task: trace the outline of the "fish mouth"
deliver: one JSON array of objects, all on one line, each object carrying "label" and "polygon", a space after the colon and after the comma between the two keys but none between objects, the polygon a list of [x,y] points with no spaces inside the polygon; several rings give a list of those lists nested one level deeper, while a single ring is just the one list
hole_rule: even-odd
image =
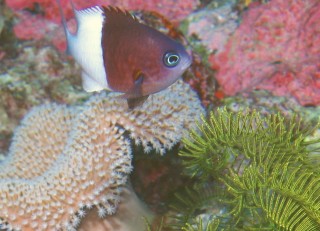
[{"label": "fish mouth", "polygon": [[191,55],[187,53],[186,57],[181,64],[181,68],[183,71],[182,73],[188,68],[191,66],[193,59],[192,61],[192,57]]}]

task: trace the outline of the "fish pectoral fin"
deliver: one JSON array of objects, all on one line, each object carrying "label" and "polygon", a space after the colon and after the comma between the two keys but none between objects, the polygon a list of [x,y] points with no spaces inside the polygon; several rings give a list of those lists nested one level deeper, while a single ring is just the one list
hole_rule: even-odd
[{"label": "fish pectoral fin", "polygon": [[140,71],[139,74],[140,75],[134,76],[134,84],[132,88],[127,91],[123,94],[122,93],[121,98],[127,99],[131,98],[138,98],[143,97],[142,85],[143,83],[144,76]]},{"label": "fish pectoral fin", "polygon": [[127,98],[127,102],[128,106],[129,109],[133,109],[141,105],[146,101],[149,96],[150,95],[145,95],[147,96],[143,96],[134,98]]},{"label": "fish pectoral fin", "polygon": [[142,87],[145,76],[140,70],[137,70],[133,75],[134,83],[133,87],[126,92],[125,95],[128,98],[138,98],[142,96],[143,94]]},{"label": "fish pectoral fin", "polygon": [[130,109],[134,109],[134,108],[143,104],[147,99],[149,95],[143,95],[143,89],[142,89],[145,76],[140,70],[137,70],[133,75],[134,80],[134,84],[133,88],[129,90],[129,91],[122,95],[122,97],[127,99],[128,108]]},{"label": "fish pectoral fin", "polygon": [[105,88],[104,86],[93,79],[86,73],[84,72],[82,72],[82,83],[83,89],[87,92],[101,91],[102,90]]}]

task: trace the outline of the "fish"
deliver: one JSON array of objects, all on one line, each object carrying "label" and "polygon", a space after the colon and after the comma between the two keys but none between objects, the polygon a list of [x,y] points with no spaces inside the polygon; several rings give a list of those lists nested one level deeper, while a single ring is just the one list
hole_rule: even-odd
[{"label": "fish", "polygon": [[63,12],[60,0],[56,0],[60,11],[63,26],[67,42],[67,53],[71,55],[80,66],[82,70],[81,76],[83,89],[88,92],[92,92],[104,90],[122,93],[121,97],[127,100],[130,109],[140,105],[147,99],[149,95],[162,91],[177,81],[191,64],[191,57],[183,45],[155,29],[142,23],[134,16],[128,12],[119,8],[110,6],[94,6],[79,10],[75,9],[73,2],[71,3],[77,24],[77,29],[75,33],[71,33],[68,29],[66,19]]}]

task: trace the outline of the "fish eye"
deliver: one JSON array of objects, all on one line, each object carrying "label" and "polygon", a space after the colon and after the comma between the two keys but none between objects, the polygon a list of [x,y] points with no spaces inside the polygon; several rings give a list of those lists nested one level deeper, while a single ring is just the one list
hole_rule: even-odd
[{"label": "fish eye", "polygon": [[167,52],[164,56],[163,60],[164,64],[168,67],[174,67],[179,63],[180,59],[180,57],[177,53],[173,52]]}]

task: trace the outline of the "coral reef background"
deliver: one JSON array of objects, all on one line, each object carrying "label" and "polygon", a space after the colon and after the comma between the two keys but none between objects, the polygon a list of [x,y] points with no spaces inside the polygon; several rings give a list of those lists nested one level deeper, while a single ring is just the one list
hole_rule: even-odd
[{"label": "coral reef background", "polygon": [[[271,113],[280,113],[289,119],[295,113],[307,124],[315,125],[320,115],[320,58],[319,54],[320,34],[320,0],[270,0],[233,0],[141,1],[137,0],[115,1],[89,1],[74,0],[76,7],[81,8],[96,4],[110,4],[128,9],[143,22],[182,42],[192,53],[193,63],[183,78],[196,92],[191,91],[187,85],[180,83],[176,93],[170,93],[173,100],[168,98],[159,100],[158,96],[151,97],[147,108],[143,108],[142,114],[127,114],[117,107],[122,104],[111,95],[102,97],[112,97],[110,102],[101,102],[102,95],[92,95],[82,91],[79,67],[64,53],[65,41],[57,6],[48,0],[23,1],[19,0],[0,0],[0,161],[6,158],[2,154],[11,153],[11,156],[1,163],[0,180],[2,199],[11,200],[7,204],[2,200],[0,217],[3,221],[3,227],[7,227],[6,220],[17,225],[21,219],[13,214],[20,214],[27,221],[31,212],[17,207],[12,201],[18,201],[25,205],[29,203],[41,203],[37,200],[22,203],[12,191],[17,191],[17,187],[21,182],[3,180],[24,177],[24,183],[41,184],[32,180],[35,175],[44,180],[43,173],[58,165],[59,159],[66,158],[66,143],[71,142],[70,136],[75,128],[76,116],[80,121],[81,114],[90,109],[94,99],[102,103],[97,108],[110,116],[99,121],[106,121],[116,128],[110,132],[128,147],[127,140],[131,140],[130,151],[124,151],[127,165],[123,172],[123,178],[114,184],[126,191],[125,179],[130,178],[135,191],[156,215],[153,227],[161,223],[161,216],[165,217],[163,222],[171,224],[171,215],[175,213],[171,206],[179,200],[175,195],[182,195],[186,188],[197,185],[197,180],[184,173],[185,167],[178,153],[181,147],[179,141],[204,110],[199,105],[198,96],[207,112],[218,107],[227,107],[229,111],[238,112],[248,108],[259,111],[262,116],[267,116]],[[200,206],[191,217],[203,218],[204,223],[212,218],[212,214],[222,214],[225,206],[213,203],[204,208]],[[79,215],[87,211],[87,207],[77,205],[75,199],[63,208],[70,211],[63,220],[68,220],[70,227],[79,222]],[[85,203],[94,205],[95,209],[88,211],[89,223],[85,222],[84,228],[101,221],[97,214],[103,215],[106,210],[88,197]],[[75,30],[75,23],[69,1],[61,0],[70,28]],[[153,131],[146,129],[160,119],[143,114],[152,108],[150,112],[163,116],[162,121],[168,121],[161,127],[153,127]],[[216,185],[216,180],[205,182],[206,188],[191,195],[212,196],[207,185]],[[38,134],[47,120],[60,121],[49,126],[45,137]],[[185,118],[189,103],[197,98],[197,109]],[[100,224],[96,227],[108,227],[114,221],[118,222],[118,217],[112,215],[113,221],[104,218],[104,225]],[[131,119],[139,117],[144,133],[137,132],[135,122]],[[313,134],[306,135],[306,140],[320,138],[320,133],[317,129]],[[34,134],[28,134],[28,122],[38,129]],[[112,205],[118,204],[119,196],[116,189],[113,200]],[[200,224],[190,224],[188,231],[196,231]],[[21,120],[33,107],[42,104],[47,104],[32,110],[27,118]],[[49,224],[40,220],[40,215],[33,219],[44,226]],[[59,145],[53,145],[47,137],[52,137]],[[101,109],[101,105],[107,105],[112,112]],[[33,170],[29,171],[24,167],[27,162]],[[54,133],[62,135],[57,141]],[[113,160],[108,160],[107,164],[114,165]],[[53,213],[42,216],[48,219]],[[217,166],[223,159],[215,160]],[[200,200],[194,200],[194,208]],[[126,204],[119,204],[125,208],[127,214]],[[163,229],[173,230],[171,226]],[[96,180],[102,178],[91,176]],[[37,192],[42,195],[40,187]],[[182,120],[189,121],[185,125]]]},{"label": "coral reef background", "polygon": [[[36,0],[32,1],[10,0],[6,0],[6,4],[18,14],[19,22],[14,27],[14,31],[17,37],[21,39],[40,39],[46,37],[50,37],[53,43],[62,50],[65,48],[65,45],[63,33],[59,24],[60,20],[60,16],[58,8],[56,4],[49,0]],[[198,4],[198,1],[190,0],[176,2],[168,1],[161,1],[161,5],[157,1],[127,0],[123,1],[107,0],[96,0],[90,1],[76,0],[74,3],[78,9],[84,8],[95,5],[109,5],[121,7],[128,10],[143,10],[160,12],[171,20],[179,21],[195,9]],[[63,0],[61,3],[63,8],[66,13],[66,18],[69,19],[73,17],[71,5],[69,1]]]}]

